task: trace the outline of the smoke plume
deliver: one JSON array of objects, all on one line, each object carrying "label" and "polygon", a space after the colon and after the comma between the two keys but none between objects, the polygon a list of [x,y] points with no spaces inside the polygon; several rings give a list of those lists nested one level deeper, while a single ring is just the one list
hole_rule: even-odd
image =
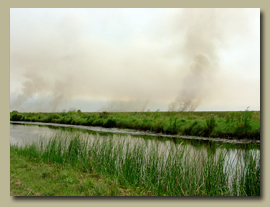
[{"label": "smoke plume", "polygon": [[252,109],[252,103],[259,106],[260,82],[259,65],[260,61],[259,34],[259,9],[85,9],[14,9],[10,13],[10,110],[27,111],[43,111],[50,112],[61,111],[68,108],[75,108],[84,111],[145,111],[146,107],[151,110],[167,110],[194,111],[206,106],[213,111],[212,106],[223,105],[240,106],[248,104]]},{"label": "smoke plume", "polygon": [[213,87],[212,81],[215,74],[218,70],[217,44],[220,39],[219,31],[217,27],[217,22],[216,11],[212,9],[193,9],[186,11],[183,15],[185,16],[184,20],[188,20],[187,23],[182,22],[182,25],[186,26],[186,33],[184,37],[184,46],[181,55],[184,56],[184,64],[186,65],[188,73],[187,74],[180,85],[180,90],[174,102],[169,105],[168,110],[173,111],[194,111],[207,96],[207,94],[211,92],[211,87]]},{"label": "smoke plume", "polygon": [[130,100],[126,101],[110,101],[110,102],[105,105],[107,106],[101,107],[99,111],[116,112],[128,112],[132,111],[141,112],[145,111],[145,109],[147,105],[147,101],[133,100]]}]

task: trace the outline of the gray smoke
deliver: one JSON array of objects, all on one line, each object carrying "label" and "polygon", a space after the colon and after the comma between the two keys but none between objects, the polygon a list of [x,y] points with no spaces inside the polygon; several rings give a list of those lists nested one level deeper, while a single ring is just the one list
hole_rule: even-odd
[{"label": "gray smoke", "polygon": [[141,112],[145,111],[147,105],[147,101],[135,100],[129,100],[125,101],[110,101],[110,102],[105,105],[107,106],[101,107],[99,111],[116,112],[132,112],[136,111],[137,112]]},{"label": "gray smoke", "polygon": [[[246,88],[252,89],[257,96],[260,87],[257,78],[249,77],[239,83],[237,74],[246,74],[239,69],[248,67],[251,72],[258,64],[253,59],[251,48],[256,48],[259,37],[256,31],[252,33],[252,27],[257,25],[257,10],[237,9],[146,9],[78,9],[11,9],[10,34],[10,110],[29,111],[61,111],[67,108],[74,107],[83,111],[143,111],[147,108],[152,110],[161,109],[192,111],[203,105],[211,106],[220,103],[226,106],[227,100],[236,100],[232,105],[236,104],[240,105],[239,95],[245,98],[245,102],[259,99],[246,93]],[[234,84],[226,84],[232,81],[234,76]],[[234,91],[235,86],[241,89]],[[219,58],[221,49],[223,56]],[[243,56],[242,51],[246,52]]]},{"label": "gray smoke", "polygon": [[189,68],[190,72],[185,78],[183,81],[182,85],[184,86],[177,97],[175,101],[170,104],[168,110],[171,111],[193,111],[198,107],[201,102],[207,95],[210,91],[208,87],[211,86],[211,79],[213,76],[213,70],[211,67],[211,63],[209,59],[205,56],[203,55],[199,55],[195,57],[191,67]]},{"label": "gray smoke", "polygon": [[184,11],[182,19],[184,21],[179,24],[186,29],[186,33],[184,37],[184,46],[181,52],[182,57],[184,57],[184,63],[186,66],[188,71],[180,85],[180,90],[174,102],[171,103],[168,108],[169,111],[194,111],[207,96],[211,91],[209,87],[213,87],[212,82],[215,74],[218,70],[217,44],[220,36],[217,23],[216,10],[210,9],[190,9]]}]

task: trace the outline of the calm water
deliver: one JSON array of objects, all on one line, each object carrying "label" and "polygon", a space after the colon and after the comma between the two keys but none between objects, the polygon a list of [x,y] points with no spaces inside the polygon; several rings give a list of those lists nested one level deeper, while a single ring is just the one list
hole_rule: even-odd
[{"label": "calm water", "polygon": [[96,132],[100,132],[111,133],[136,135],[140,135],[144,137],[148,136],[162,138],[169,138],[173,140],[175,139],[179,140],[180,139],[195,141],[196,140],[201,141],[212,142],[210,143],[217,142],[223,143],[242,144],[250,144],[248,143],[260,145],[260,140],[255,140],[243,139],[239,140],[235,139],[210,138],[206,137],[186,136],[174,135],[168,135],[164,134],[156,133],[134,130],[126,130],[114,128],[106,128],[95,126],[70,125],[64,124],[51,123],[35,122],[12,121],[9,122],[12,124],[35,125],[53,127],[59,128],[60,126],[62,129],[66,128],[79,129],[83,129],[89,131]]},{"label": "calm water", "polygon": [[[157,165],[164,163],[168,160],[168,156],[173,154],[168,152],[182,152],[187,156],[183,156],[188,158],[187,162],[192,163],[196,162],[196,170],[199,174],[199,168],[204,165],[203,159],[211,157],[214,162],[216,158],[218,159],[224,155],[224,161],[222,165],[223,171],[229,175],[233,175],[239,173],[238,175],[245,173],[246,170],[243,171],[249,162],[246,158],[252,156],[256,161],[258,167],[260,163],[260,145],[258,144],[231,143],[218,141],[212,141],[200,139],[186,139],[167,137],[135,135],[133,134],[126,134],[122,131],[118,130],[121,133],[116,133],[117,129],[113,129],[115,133],[109,133],[105,131],[109,129],[96,128],[99,130],[92,131],[88,129],[82,129],[65,127],[44,125],[14,124],[10,124],[10,144],[21,145],[31,144],[33,142],[41,140],[45,143],[51,138],[57,137],[61,138],[61,136],[68,137],[78,133],[80,134],[80,138],[84,140],[87,147],[91,147],[95,141],[106,142],[113,145],[116,150],[118,146],[123,146],[122,157],[125,161],[126,150],[131,150],[136,147],[142,149],[145,157],[147,158],[149,153],[158,150],[159,163]],[[228,185],[232,190],[232,184],[229,179]],[[105,152],[99,151],[101,156]]]},{"label": "calm water", "polygon": [[190,154],[196,156],[200,159],[201,155],[211,156],[215,156],[226,151],[226,162],[233,166],[240,163],[244,162],[242,156],[247,153],[253,154],[260,160],[260,145],[256,144],[230,143],[213,141],[196,139],[189,139],[173,138],[153,136],[146,136],[130,134],[124,134],[124,132],[118,133],[107,133],[105,128],[105,133],[100,127],[98,131],[94,131],[82,129],[54,126],[14,124],[10,124],[10,144],[14,144],[21,145],[28,144],[34,141],[42,140],[46,140],[58,134],[62,134],[71,135],[75,133],[80,133],[82,138],[89,140],[89,144],[96,139],[103,140],[108,140],[108,138],[117,144],[117,142],[123,142],[130,147],[143,144],[146,145],[149,152],[154,147],[158,146],[158,148],[166,160],[166,151],[184,149]]},{"label": "calm water", "polygon": [[25,125],[15,124],[11,124],[10,127],[10,144],[17,144],[21,145],[22,144],[30,143],[37,140],[37,138],[42,138],[46,139],[50,137],[56,133],[57,132],[59,132],[59,130],[53,129],[47,127],[43,127],[32,125]]}]

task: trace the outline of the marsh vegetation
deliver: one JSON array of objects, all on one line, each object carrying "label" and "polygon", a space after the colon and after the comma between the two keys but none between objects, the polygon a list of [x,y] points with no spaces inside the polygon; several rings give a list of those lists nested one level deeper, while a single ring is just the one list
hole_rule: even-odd
[{"label": "marsh vegetation", "polygon": [[94,112],[82,112],[79,110],[64,111],[57,113],[23,113],[15,111],[10,113],[10,121],[16,121],[40,122],[92,126],[99,126],[109,128],[132,129],[167,134],[189,135],[194,136],[227,138],[248,139],[260,140],[260,111],[249,111],[248,109],[244,111],[232,112],[162,112],[158,111],[154,112]]},{"label": "marsh vegetation", "polygon": [[[16,174],[20,169],[25,173],[23,178],[15,178],[27,184],[32,183],[27,180],[27,175],[34,172],[28,168],[36,163],[40,164],[39,170],[35,177],[50,188],[55,185],[52,191],[48,192],[37,184],[30,188],[42,195],[116,195],[155,196],[260,196],[260,153],[259,146],[250,145],[230,145],[219,143],[214,144],[210,142],[201,143],[190,140],[178,140],[174,141],[170,140],[157,141],[150,138],[135,138],[129,135],[98,134],[84,134],[76,131],[69,133],[64,132],[55,134],[48,139],[38,139],[34,142],[23,145],[11,145],[12,174]],[[15,168],[16,163],[14,159],[22,159],[26,164],[19,168]]]}]

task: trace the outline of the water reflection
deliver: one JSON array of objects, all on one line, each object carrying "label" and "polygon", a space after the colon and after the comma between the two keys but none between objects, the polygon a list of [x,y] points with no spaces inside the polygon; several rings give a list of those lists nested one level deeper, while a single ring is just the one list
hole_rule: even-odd
[{"label": "water reflection", "polygon": [[128,150],[134,150],[134,148],[141,146],[145,146],[143,153],[146,155],[153,152],[153,150],[161,157],[163,157],[163,165],[167,160],[169,155],[179,152],[183,152],[183,157],[189,157],[189,162],[195,162],[202,165],[205,163],[205,159],[211,157],[211,158],[218,157],[220,158],[223,153],[224,155],[224,164],[231,167],[233,170],[238,165],[244,166],[248,160],[244,160],[244,157],[248,157],[249,154],[260,159],[260,146],[251,144],[232,144],[228,143],[212,142],[208,140],[188,140],[176,138],[157,137],[134,135],[117,134],[102,132],[94,132],[88,130],[62,127],[50,126],[26,125],[10,124],[10,143],[19,145],[26,144],[42,139],[49,139],[60,133],[68,135],[76,133],[80,133],[82,138],[89,141],[87,141],[89,145],[93,144],[97,139],[101,141],[108,141],[109,138],[113,144],[122,143],[125,147],[123,150],[124,154]]},{"label": "water reflection", "polygon": [[[198,140],[162,137],[158,136],[150,136],[134,135],[119,133],[95,132],[86,130],[71,128],[63,128],[54,126],[22,125],[16,125],[10,124],[10,144],[24,145],[38,141],[42,141],[43,145],[39,145],[41,150],[45,148],[46,144],[52,137],[64,143],[60,149],[68,149],[70,141],[73,137],[78,135],[81,140],[79,146],[84,148],[89,156],[87,160],[92,159],[99,163],[107,170],[114,169],[114,173],[122,172],[126,165],[125,162],[130,163],[139,174],[135,176],[140,178],[140,185],[155,176],[155,182],[166,182],[166,178],[173,178],[172,183],[179,183],[183,182],[189,188],[190,183],[197,184],[196,189],[203,185],[206,190],[217,183],[221,183],[227,187],[231,195],[242,195],[237,186],[249,186],[249,179],[254,178],[260,181],[260,146],[252,144],[235,144],[218,142],[214,142],[207,140]],[[113,161],[111,163],[107,162],[109,160]],[[193,182],[185,182],[191,180]]]},{"label": "water reflection", "polygon": [[36,125],[48,127],[53,128],[53,127],[60,128],[66,130],[78,130],[76,129],[87,131],[91,133],[97,132],[101,134],[112,134],[110,133],[117,134],[129,134],[135,136],[142,136],[145,138],[150,135],[151,139],[155,137],[159,140],[165,140],[169,138],[172,142],[173,141],[177,142],[177,140],[182,139],[194,141],[199,141],[227,143],[238,144],[236,143],[242,144],[246,143],[247,144],[260,144],[260,140],[240,139],[229,139],[217,138],[201,137],[191,136],[173,135],[169,135],[157,133],[149,132],[134,130],[127,130],[115,128],[107,128],[95,126],[72,125],[64,124],[49,123],[37,122],[32,122],[14,121],[10,121],[11,124],[15,124]]}]

